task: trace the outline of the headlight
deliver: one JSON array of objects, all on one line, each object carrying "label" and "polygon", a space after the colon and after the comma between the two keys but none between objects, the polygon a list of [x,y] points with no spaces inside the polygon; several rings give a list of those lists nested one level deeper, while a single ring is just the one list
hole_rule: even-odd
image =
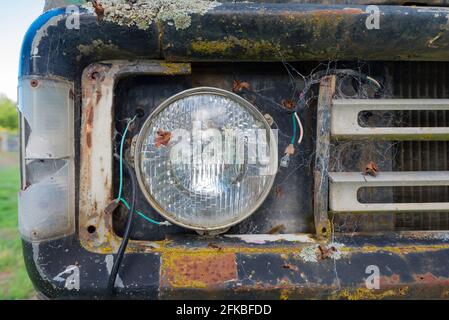
[{"label": "headlight", "polygon": [[271,189],[277,169],[277,149],[276,136],[263,116],[251,103],[230,92],[215,88],[196,88],[179,93],[162,103],[148,118],[142,128],[137,141],[135,159],[135,165],[140,187],[150,204],[165,218],[175,224],[200,231],[223,231],[250,216],[263,202]]}]

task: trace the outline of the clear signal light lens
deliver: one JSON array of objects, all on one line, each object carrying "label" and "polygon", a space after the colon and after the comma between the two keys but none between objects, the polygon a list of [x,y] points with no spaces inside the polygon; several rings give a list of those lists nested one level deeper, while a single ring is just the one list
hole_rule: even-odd
[{"label": "clear signal light lens", "polygon": [[147,119],[139,135],[136,148],[135,165],[140,186],[149,203],[163,216],[172,223],[188,228],[200,231],[216,231],[225,230],[250,216],[263,202],[269,193],[274,181],[278,163],[277,140],[277,132],[271,129],[263,115],[249,102],[230,92],[215,88],[196,88],[179,93],[162,103]]}]

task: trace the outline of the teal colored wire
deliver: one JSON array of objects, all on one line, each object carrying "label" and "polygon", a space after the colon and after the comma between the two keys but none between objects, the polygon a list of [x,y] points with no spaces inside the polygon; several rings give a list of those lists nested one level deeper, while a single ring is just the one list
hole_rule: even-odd
[{"label": "teal colored wire", "polygon": [[[157,225],[161,225],[161,223],[151,219],[141,212],[135,210],[135,214],[136,213],[144,219],[152,223]],[[129,211],[130,209],[130,207],[128,203],[125,199],[121,198],[120,199],[120,200],[125,206]]]},{"label": "teal colored wire", "polygon": [[125,130],[122,136],[120,147],[120,179],[119,188],[118,199],[120,199],[122,198],[123,186],[123,150],[126,139],[127,134],[129,130],[130,125],[134,122],[137,116],[136,116],[128,122]]},{"label": "teal colored wire", "polygon": [[291,140],[291,144],[295,144],[295,140],[297,135],[297,128],[296,119],[294,113],[292,113],[293,132],[293,135]]},{"label": "teal colored wire", "polygon": [[[127,209],[130,210],[130,206],[126,200],[122,197],[123,189],[123,152],[124,146],[126,139],[127,134],[129,130],[130,125],[134,122],[137,117],[136,115],[134,118],[129,121],[124,132],[121,140],[120,149],[120,167],[119,190],[119,194],[117,199],[124,204]],[[144,219],[152,223],[157,225],[161,225],[161,223],[153,220],[141,212],[135,210],[135,214],[136,213]]]}]

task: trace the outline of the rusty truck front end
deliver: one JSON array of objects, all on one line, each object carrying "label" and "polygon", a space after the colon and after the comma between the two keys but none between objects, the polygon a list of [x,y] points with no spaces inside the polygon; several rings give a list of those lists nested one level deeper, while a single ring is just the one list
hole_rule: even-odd
[{"label": "rusty truck front end", "polygon": [[[446,78],[449,72],[449,2],[443,0],[411,5],[398,1],[266,1],[105,1],[48,1],[48,10],[32,24],[25,38],[21,56],[19,95],[22,187],[19,198],[19,221],[27,270],[37,290],[49,298],[111,298],[108,284],[116,267],[112,297],[126,299],[317,299],[449,299],[449,89]],[[166,128],[190,116],[179,100],[195,94],[217,95],[226,100],[226,112],[210,117],[208,124],[216,126],[216,119],[226,116],[228,127],[254,121],[253,127],[275,129],[277,137],[269,145],[274,172],[262,178],[248,177],[252,169],[245,158],[238,168],[246,167],[229,188],[259,184],[249,193],[261,198],[253,203],[242,191],[230,206],[209,202],[211,185],[192,195],[193,180],[184,185],[182,202],[172,190],[191,176],[184,174],[186,167],[173,165],[166,179],[155,174],[166,162],[152,165],[173,147],[174,134]],[[130,240],[118,267],[116,261],[128,230]],[[210,218],[221,219],[230,211],[242,214],[217,225]],[[208,224],[184,220],[183,214],[192,208],[190,216]],[[176,104],[180,107],[163,120],[163,112]],[[246,120],[241,121],[228,114],[239,111]],[[137,172],[138,187],[126,168]],[[154,144],[142,134],[156,134]],[[135,215],[130,231],[127,226],[134,209]],[[163,124],[151,131],[150,126],[158,121]],[[209,174],[212,182],[219,174]]]}]

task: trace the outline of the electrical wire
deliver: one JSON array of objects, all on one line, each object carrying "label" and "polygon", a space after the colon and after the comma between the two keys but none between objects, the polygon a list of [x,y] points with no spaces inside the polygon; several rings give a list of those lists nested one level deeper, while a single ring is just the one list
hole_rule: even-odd
[{"label": "electrical wire", "polygon": [[[127,209],[130,211],[131,207],[126,200],[122,197],[123,191],[123,155],[124,147],[126,140],[127,133],[129,132],[130,125],[135,121],[138,116],[136,115],[135,117],[128,121],[127,125],[124,132],[123,133],[120,146],[120,156],[119,162],[120,164],[119,169],[120,173],[119,178],[119,191],[117,199],[124,204]],[[135,213],[137,213],[139,216],[147,221],[160,226],[162,225],[166,225],[167,226],[171,225],[168,221],[162,222],[158,222],[148,217],[143,213],[139,211],[136,210]]]},{"label": "electrical wire", "polygon": [[[124,232],[123,239],[118,250],[110,275],[108,280],[107,291],[111,296],[114,294],[115,283],[117,278],[119,268],[120,268],[130,237],[131,231],[132,229],[134,208],[136,203],[137,197],[136,187],[137,183],[133,170],[129,164],[125,161],[125,167],[131,179],[131,187],[132,199]],[[113,156],[123,165],[122,157],[116,154]]]},{"label": "electrical wire", "polygon": [[123,151],[126,139],[127,134],[129,130],[130,126],[135,120],[137,118],[137,114],[135,117],[128,121],[126,128],[122,136],[120,147],[120,160],[119,158],[120,166],[119,168],[120,172],[120,180],[118,198],[120,200],[122,199],[123,185]]},{"label": "electrical wire", "polygon": [[[107,290],[109,297],[112,297],[114,293],[116,279],[129,241],[132,229],[134,213],[136,213],[144,219],[157,225],[171,225],[167,222],[163,222],[163,223],[155,221],[138,211],[135,211],[135,206],[137,199],[137,179],[132,168],[128,163],[123,161],[123,152],[127,134],[131,125],[137,117],[137,115],[128,122],[122,137],[120,147],[120,155],[114,154],[114,158],[120,163],[120,169],[119,194],[118,201],[122,202],[128,210],[128,217],[126,223],[122,241],[116,255],[116,258],[113,264],[108,281]],[[124,166],[131,180],[131,205],[122,197],[123,189],[123,168]]]},{"label": "electrical wire", "polygon": [[[371,77],[364,74],[362,72],[351,69],[328,69],[315,71],[307,77],[303,76],[296,71],[304,80],[304,86],[298,95],[296,106],[294,111],[298,112],[308,105],[309,92],[313,86],[319,83],[323,77],[327,75],[348,76],[360,79],[362,81],[366,82],[375,86],[376,90],[375,94],[379,95],[384,89],[380,82]],[[263,95],[262,95],[255,91],[247,88],[241,88],[237,94],[242,95],[251,95],[264,101],[267,105],[271,107],[275,106],[290,114],[292,110]],[[291,75],[290,71],[288,75]]]},{"label": "electrical wire", "polygon": [[[142,218],[147,221],[157,225],[171,225],[167,222],[158,222],[148,217],[143,213],[136,210],[135,209],[135,213],[139,215]],[[126,200],[122,198],[120,200],[125,206],[128,210],[130,210],[130,206]]]},{"label": "electrical wire", "polygon": [[379,89],[380,91],[382,88],[382,87],[380,83],[376,80],[373,78],[369,76],[366,76],[366,79],[374,83]]},{"label": "electrical wire", "polygon": [[297,143],[300,144],[301,144],[304,136],[304,129],[301,121],[299,116],[297,112],[294,113],[296,120],[297,120],[300,131],[300,135]]},{"label": "electrical wire", "polygon": [[291,139],[291,144],[294,144],[296,139],[297,133],[297,125],[295,117],[295,113],[292,113],[293,132],[293,135]]},{"label": "electrical wire", "polygon": [[356,77],[363,81],[369,82],[373,84],[377,87],[376,94],[380,94],[383,89],[382,85],[375,79],[360,72],[350,69],[327,69],[318,71],[312,74],[306,79],[304,87],[299,95],[299,100],[296,107],[295,112],[299,111],[307,105],[307,101],[308,93],[314,84],[318,84],[324,76],[329,75],[342,75]]}]

